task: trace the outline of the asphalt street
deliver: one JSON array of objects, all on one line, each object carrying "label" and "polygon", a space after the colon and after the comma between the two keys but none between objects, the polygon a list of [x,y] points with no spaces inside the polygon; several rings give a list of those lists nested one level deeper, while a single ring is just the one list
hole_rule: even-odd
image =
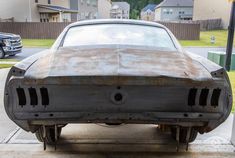
[{"label": "asphalt street", "polygon": [[22,60],[30,56],[40,52],[47,49],[48,48],[23,48],[22,52],[18,54],[15,56],[6,56],[5,60],[6,59],[11,59]]},{"label": "asphalt street", "polygon": [[[43,151],[43,145],[37,141],[33,134],[25,132],[14,124],[6,115],[3,104],[3,93],[6,76],[9,70],[4,68],[0,72],[0,157],[6,158],[15,157],[19,158],[28,157],[40,158],[53,157],[69,158],[78,157],[96,157],[100,158],[107,157],[154,157],[158,156],[179,158],[177,157],[194,158],[211,158],[224,157],[231,158],[235,157],[235,147],[230,143],[232,129],[233,115],[231,115],[225,123],[212,132],[203,135],[199,135],[196,141],[189,146],[189,151],[185,153],[185,147],[183,144],[180,148],[180,152],[176,154],[176,142],[171,137],[169,133],[164,133],[157,129],[156,125],[135,125],[107,126],[100,124],[84,124],[80,125],[72,124],[65,127],[62,132],[62,138],[57,147],[56,152],[53,146],[48,147],[47,151]],[[24,48],[23,52],[15,57],[16,59],[21,60],[45,49],[38,48]],[[195,53],[200,52],[202,56],[206,57],[206,52],[209,50],[223,50],[223,48],[187,48],[187,50]]]}]

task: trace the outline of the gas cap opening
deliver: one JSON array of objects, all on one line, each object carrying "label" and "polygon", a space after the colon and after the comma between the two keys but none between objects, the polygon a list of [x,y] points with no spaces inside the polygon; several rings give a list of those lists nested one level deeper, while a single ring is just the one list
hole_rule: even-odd
[{"label": "gas cap opening", "polygon": [[123,101],[123,95],[120,93],[116,93],[114,97],[114,98],[116,102],[120,102]]}]

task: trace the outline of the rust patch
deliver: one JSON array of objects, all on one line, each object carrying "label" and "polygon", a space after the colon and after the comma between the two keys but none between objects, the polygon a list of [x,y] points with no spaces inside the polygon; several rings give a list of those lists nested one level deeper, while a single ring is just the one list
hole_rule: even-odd
[{"label": "rust patch", "polygon": [[[31,66],[24,76],[27,78],[40,80],[50,78],[56,78],[56,83],[65,83],[72,82],[74,77],[81,77],[80,82],[83,82],[84,76],[88,80],[96,80],[95,83],[108,82],[113,84],[126,83],[131,84],[134,78],[139,80],[138,82],[144,83],[147,77],[152,84],[157,84],[166,82],[158,78],[175,78],[184,79],[191,82],[192,80],[199,81],[212,80],[210,73],[200,64],[185,54],[180,52],[170,52],[153,50],[122,48],[94,48],[90,49],[72,48],[63,48],[54,53],[51,53],[41,58]],[[152,78],[157,78],[157,80],[152,80]],[[104,78],[110,78],[107,80]]]}]

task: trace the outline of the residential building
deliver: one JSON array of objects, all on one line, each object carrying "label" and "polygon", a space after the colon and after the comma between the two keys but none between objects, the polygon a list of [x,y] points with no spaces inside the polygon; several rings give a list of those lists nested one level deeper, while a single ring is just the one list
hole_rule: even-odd
[{"label": "residential building", "polygon": [[16,22],[70,22],[71,20],[71,13],[75,13],[78,11],[70,9],[70,0],[0,0],[0,19],[7,19],[11,18]]},{"label": "residential building", "polygon": [[120,19],[129,19],[130,9],[130,4],[126,2],[113,2],[112,5],[111,13],[109,14],[111,14],[111,18]]},{"label": "residential building", "polygon": [[111,0],[98,0],[98,18],[101,19],[109,19],[110,17],[110,12],[112,7],[112,3]]},{"label": "residential building", "polygon": [[90,19],[99,19],[110,18],[111,2],[111,0],[70,0],[70,9],[77,10],[78,10],[78,13],[72,14],[72,21],[76,21]]},{"label": "residential building", "polygon": [[155,21],[173,21],[188,20],[192,20],[193,16],[193,0],[165,0],[159,4],[155,9]]},{"label": "residential building", "polygon": [[111,0],[0,0],[0,21],[28,22],[68,22],[89,19],[106,18],[110,18]]},{"label": "residential building", "polygon": [[74,10],[78,10],[78,14],[73,14],[72,17],[72,21],[84,20],[89,19],[97,19],[98,17],[98,0],[70,0],[70,8]]},{"label": "residential building", "polygon": [[155,19],[155,7],[158,5],[154,4],[148,4],[148,5],[144,7],[141,11],[141,20],[150,21],[154,21]]},{"label": "residential building", "polygon": [[222,24],[223,28],[227,29],[229,24],[230,15],[231,9],[231,5],[232,3],[226,0],[194,0],[194,7],[193,20],[200,20],[217,19],[222,19]]}]

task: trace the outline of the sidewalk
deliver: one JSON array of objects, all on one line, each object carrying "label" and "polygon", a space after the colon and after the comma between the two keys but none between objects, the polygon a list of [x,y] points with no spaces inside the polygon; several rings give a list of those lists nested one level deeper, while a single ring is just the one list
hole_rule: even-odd
[{"label": "sidewalk", "polygon": [[5,83],[6,78],[9,71],[9,69],[0,69],[0,143],[4,142],[9,136],[17,127],[8,117],[5,112],[4,106],[3,105],[3,94]]}]

